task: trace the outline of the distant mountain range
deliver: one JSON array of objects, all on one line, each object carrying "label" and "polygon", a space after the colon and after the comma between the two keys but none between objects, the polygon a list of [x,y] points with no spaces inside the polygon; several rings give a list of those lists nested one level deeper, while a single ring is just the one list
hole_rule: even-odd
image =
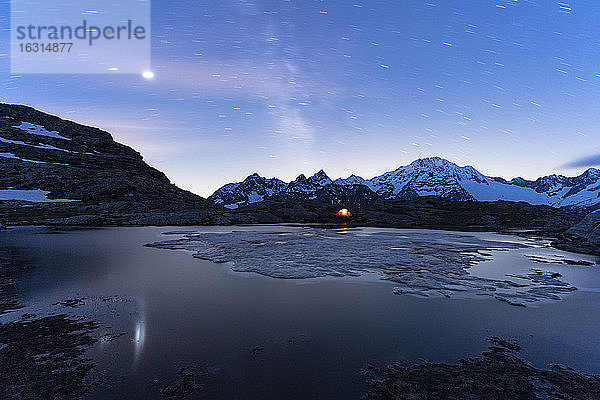
[{"label": "distant mountain range", "polygon": [[208,198],[216,204],[229,209],[235,209],[268,199],[281,200],[310,200],[317,199],[331,204],[344,203],[358,206],[377,203],[385,200],[398,199],[404,200],[433,195],[456,201],[497,201],[526,202],[533,205],[542,205],[577,210],[592,210],[600,207],[600,170],[591,168],[575,178],[556,175],[545,176],[533,181],[517,178],[511,180],[483,175],[471,166],[462,167],[438,157],[417,160],[408,165],[369,179],[354,175],[344,179],[333,180],[322,170],[310,177],[301,175],[293,181],[288,183],[276,178],[264,178],[255,173],[241,182],[226,184]]}]

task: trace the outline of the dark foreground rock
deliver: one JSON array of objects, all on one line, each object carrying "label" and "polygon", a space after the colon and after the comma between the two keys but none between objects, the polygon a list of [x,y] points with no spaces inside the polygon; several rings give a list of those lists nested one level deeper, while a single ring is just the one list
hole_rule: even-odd
[{"label": "dark foreground rock", "polygon": [[344,204],[334,205],[316,200],[298,201],[268,200],[235,210],[190,207],[185,204],[172,204],[168,207],[144,202],[127,201],[98,203],[29,203],[18,201],[0,201],[0,216],[8,225],[29,224],[52,225],[205,225],[300,223],[338,224],[342,223],[355,226],[380,226],[385,227],[504,231],[519,229],[538,231],[557,236],[582,220],[584,214],[557,209],[547,206],[533,206],[526,203],[494,202],[452,201],[433,196],[407,200],[393,200],[351,209],[352,217],[346,218],[335,215]]},{"label": "dark foreground rock", "polygon": [[0,325],[0,397],[4,399],[78,399],[87,389],[83,379],[95,365],[85,357],[86,349],[97,340],[91,335],[97,327],[97,323],[76,320],[63,315],[53,315],[42,318],[18,321]]},{"label": "dark foreground rock", "polygon": [[457,364],[446,364],[424,363],[413,366],[394,365],[387,368],[385,379],[371,379],[368,383],[369,391],[365,398],[369,400],[400,399],[417,399],[421,400],[454,399],[510,400],[517,399],[574,399],[588,400],[600,398],[600,377],[587,375],[554,364],[549,371],[535,368],[519,358],[514,353],[521,349],[517,343],[494,338],[494,344],[478,358],[462,360]]},{"label": "dark foreground rock", "polygon": [[227,220],[219,219],[219,215],[216,211],[183,203],[160,202],[156,204],[149,204],[145,202],[111,202],[97,203],[93,202],[61,203],[31,203],[20,201],[0,201],[0,220],[4,220],[7,226],[14,225],[51,225],[74,226],[145,226],[152,225],[161,226],[227,224]]},{"label": "dark foreground rock", "polygon": [[[34,400],[59,399],[78,399],[89,389],[84,379],[94,365],[85,355],[86,350],[97,340],[94,335],[99,323],[92,321],[85,321],[62,314],[41,317],[31,314],[24,314],[20,318],[7,323],[0,323],[0,399],[30,399]],[[17,310],[23,307],[19,293],[16,288],[17,281],[31,268],[27,260],[14,249],[1,247],[0,252],[0,316]]]},{"label": "dark foreground rock", "polygon": [[197,373],[196,368],[187,366],[189,367],[183,367],[178,370],[175,382],[165,387],[161,391],[162,395],[167,398],[189,398],[192,394],[196,393],[202,389],[202,387],[198,382],[200,378]]},{"label": "dark foreground rock", "polygon": [[553,243],[556,247],[569,251],[575,251],[593,254],[600,255],[600,212],[595,212],[588,215],[579,223],[569,229],[563,234]]}]

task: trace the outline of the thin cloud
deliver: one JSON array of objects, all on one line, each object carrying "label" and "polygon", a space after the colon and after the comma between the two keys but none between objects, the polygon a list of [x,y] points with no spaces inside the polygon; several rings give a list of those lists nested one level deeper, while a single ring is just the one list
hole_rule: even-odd
[{"label": "thin cloud", "polygon": [[315,134],[314,130],[308,120],[302,115],[301,111],[295,108],[287,106],[278,107],[281,111],[279,116],[280,120],[280,130],[293,139],[313,140]]},{"label": "thin cloud", "polygon": [[573,161],[565,165],[567,167],[573,168],[590,167],[595,167],[600,166],[600,154],[596,155],[590,156],[577,160]]}]

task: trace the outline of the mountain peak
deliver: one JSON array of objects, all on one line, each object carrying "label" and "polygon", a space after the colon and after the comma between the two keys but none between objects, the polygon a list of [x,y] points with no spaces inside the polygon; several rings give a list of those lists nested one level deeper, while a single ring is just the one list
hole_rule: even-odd
[{"label": "mountain peak", "polygon": [[428,157],[424,158],[418,159],[412,162],[409,166],[430,167],[435,167],[433,166],[442,167],[449,167],[453,168],[458,167],[458,165],[440,157]]},{"label": "mountain peak", "polygon": [[342,185],[366,185],[366,180],[361,177],[354,174],[352,174],[347,178],[343,179],[339,178],[334,181],[335,184]]},{"label": "mountain peak", "polygon": [[300,174],[294,181],[295,182],[301,182],[307,180],[306,176],[304,174]]},{"label": "mountain peak", "polygon": [[322,168],[321,170],[309,178],[309,180],[315,184],[320,186],[324,186],[329,184],[333,182],[332,181],[324,171]]},{"label": "mountain peak", "polygon": [[253,203],[262,201],[266,198],[274,195],[285,189],[288,185],[284,182],[276,178],[266,178],[261,176],[256,172],[246,178],[243,182],[231,183],[224,185],[208,198],[214,202],[227,208],[233,209]]},{"label": "mountain peak", "polygon": [[582,176],[593,177],[600,177],[600,169],[594,168],[590,168],[583,172]]}]

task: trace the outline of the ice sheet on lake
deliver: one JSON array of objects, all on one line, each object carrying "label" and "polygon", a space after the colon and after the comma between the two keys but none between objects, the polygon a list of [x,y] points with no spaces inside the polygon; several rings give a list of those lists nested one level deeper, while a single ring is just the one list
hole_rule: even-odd
[{"label": "ice sheet on lake", "polygon": [[393,292],[427,297],[438,295],[449,297],[457,293],[472,295],[490,296],[513,305],[524,305],[544,300],[559,300],[561,295],[576,290],[571,284],[562,281],[552,272],[540,270],[499,280],[474,276],[468,272],[471,266],[491,258],[490,251],[508,251],[526,248],[525,244],[515,242],[490,240],[466,233],[423,231],[389,230],[371,232],[360,229],[340,232],[329,229],[307,228],[293,228],[276,232],[254,231],[237,231],[222,233],[186,233],[181,238],[154,243],[147,246],[160,248],[191,251],[195,257],[220,263],[231,262],[233,271],[257,273],[277,278],[310,278],[330,276],[357,276],[376,273],[383,279],[392,281],[398,284]]}]

